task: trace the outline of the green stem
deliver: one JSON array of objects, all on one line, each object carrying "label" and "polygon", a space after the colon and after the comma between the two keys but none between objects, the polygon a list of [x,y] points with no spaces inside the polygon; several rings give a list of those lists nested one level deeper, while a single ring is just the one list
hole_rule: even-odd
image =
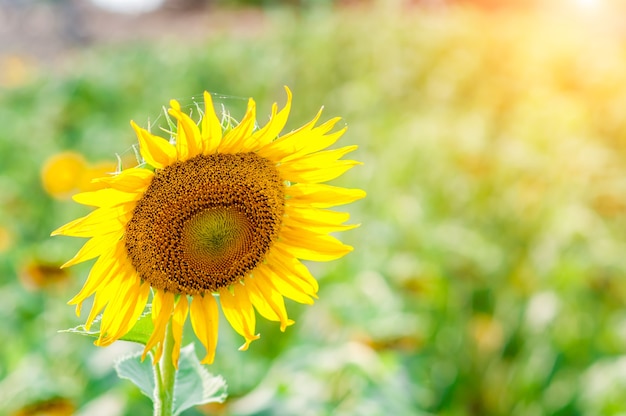
[{"label": "green stem", "polygon": [[173,416],[174,381],[175,383],[176,370],[172,362],[172,353],[174,346],[174,341],[171,324],[168,324],[163,349],[163,353],[161,357],[160,362],[156,364],[155,369],[157,377],[157,387],[158,403],[155,403],[154,410],[154,416]]}]

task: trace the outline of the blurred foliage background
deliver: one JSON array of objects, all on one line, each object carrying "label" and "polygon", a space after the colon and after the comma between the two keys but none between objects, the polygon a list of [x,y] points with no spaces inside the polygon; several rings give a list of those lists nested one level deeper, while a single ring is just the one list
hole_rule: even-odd
[{"label": "blurred foliage background", "polygon": [[128,120],[145,125],[157,118],[171,97],[190,103],[206,89],[221,95],[220,103],[237,115],[250,95],[257,100],[261,122],[273,102],[285,103],[284,84],[294,91],[294,106],[289,129],[309,121],[323,103],[326,119],[340,114],[350,128],[341,143],[361,146],[354,157],[365,162],[334,183],[367,190],[369,197],[346,208],[361,227],[342,236],[356,250],[341,261],[310,265],[321,283],[319,301],[311,307],[288,303],[288,311],[298,323],[282,335],[274,323],[259,322],[262,337],[245,354],[236,350],[241,341],[227,324],[221,326],[216,363],[209,369],[227,378],[230,396],[225,404],[188,410],[184,415],[623,415],[626,411],[626,249],[624,240],[626,199],[626,33],[617,2],[590,0],[542,2],[450,1],[170,1],[148,14],[116,14],[82,2],[0,0],[0,399],[0,415],[150,415],[150,402],[129,382],[115,378],[113,360],[139,348],[121,341],[107,349],[93,347],[90,339],[56,332],[83,323],[65,303],[80,288],[90,265],[58,270],[83,242],[78,239],[48,237],[52,229],[88,211],[69,200],[70,194],[94,186],[88,181],[122,162],[132,161],[135,139]]}]

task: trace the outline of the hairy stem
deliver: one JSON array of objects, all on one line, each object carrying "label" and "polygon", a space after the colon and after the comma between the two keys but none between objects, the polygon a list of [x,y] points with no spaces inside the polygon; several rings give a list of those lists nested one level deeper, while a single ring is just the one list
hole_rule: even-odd
[{"label": "hairy stem", "polygon": [[172,353],[174,345],[174,341],[171,324],[168,325],[164,342],[163,353],[159,363],[155,366],[155,370],[157,379],[157,389],[158,403],[154,403],[154,416],[173,416],[173,410],[174,384],[177,371],[172,362]]}]

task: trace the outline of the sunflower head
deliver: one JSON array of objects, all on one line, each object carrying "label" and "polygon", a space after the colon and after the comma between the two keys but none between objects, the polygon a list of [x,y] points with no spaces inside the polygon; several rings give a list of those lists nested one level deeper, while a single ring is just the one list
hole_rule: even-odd
[{"label": "sunflower head", "polygon": [[284,297],[310,305],[317,296],[318,284],[301,260],[326,261],[339,258],[353,249],[329,234],[356,227],[344,224],[350,215],[327,209],[365,197],[363,191],[322,184],[341,175],[359,162],[341,159],[357,146],[325,150],[341,137],[346,128],[333,131],[339,117],[317,125],[322,111],[310,122],[296,130],[281,135],[290,111],[292,95],[287,88],[287,104],[280,111],[275,103],[268,124],[257,128],[254,100],[250,99],[243,119],[233,127],[225,125],[215,112],[210,93],[204,93],[204,109],[197,123],[173,100],[167,113],[176,120],[176,128],[169,139],[159,137],[131,122],[138,138],[142,164],[95,180],[103,189],[74,195],[76,202],[95,207],[94,211],[57,229],[53,234],[90,238],[82,248],[64,267],[97,258],[82,289],[69,303],[77,305],[77,314],[84,300],[95,294],[94,302],[86,323],[88,330],[97,315],[102,314],[98,346],[109,345],[132,329],[151,297],[154,328],[143,355],[154,349],[156,362],[161,355],[166,326],[171,324],[175,342],[172,360],[177,365],[184,322],[189,315],[194,332],[206,349],[205,363],[213,362],[217,341],[218,303],[231,326],[244,338],[243,349],[260,336],[255,332],[256,314],[280,323],[281,330],[294,323],[286,312]]}]

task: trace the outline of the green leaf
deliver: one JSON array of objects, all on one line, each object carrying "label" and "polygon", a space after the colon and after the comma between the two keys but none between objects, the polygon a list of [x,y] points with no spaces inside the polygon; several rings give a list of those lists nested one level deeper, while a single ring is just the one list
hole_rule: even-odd
[{"label": "green leaf", "polygon": [[176,375],[174,390],[174,415],[178,415],[185,410],[197,405],[215,402],[223,403],[227,396],[227,385],[223,377],[219,375],[215,376],[208,372],[206,368],[200,363],[195,352],[194,344],[190,344],[180,350],[179,369]]},{"label": "green leaf", "polygon": [[[181,349],[179,361],[179,368],[175,375],[173,415],[175,416],[194,406],[214,402],[223,402],[227,396],[227,384],[221,375],[214,376],[200,363],[196,355],[194,345],[191,344]],[[120,378],[128,379],[140,389],[142,393],[151,399],[156,406],[159,400],[155,380],[157,374],[150,358],[141,363],[141,353],[137,353],[117,361],[115,365],[116,372]]]},{"label": "green leaf", "polygon": [[137,322],[129,332],[120,338],[120,340],[123,340],[135,342],[144,345],[147,343],[154,330],[151,312],[151,305],[148,305],[146,310],[144,312],[140,317]]},{"label": "green leaf", "polygon": [[[151,305],[148,305],[146,309],[132,329],[126,334],[118,339],[122,340],[134,342],[145,345],[149,339],[154,329],[151,314]],[[94,338],[98,338],[100,334],[99,328],[101,316],[98,316],[94,321],[92,325],[92,330],[88,331],[85,328],[83,324],[76,327],[64,330],[60,330],[61,333],[75,333]]]},{"label": "green leaf", "polygon": [[134,383],[141,391],[146,396],[156,403],[156,399],[155,370],[151,359],[147,359],[142,362],[141,359],[141,351],[121,359],[115,363],[115,370],[120,378],[127,379]]}]

